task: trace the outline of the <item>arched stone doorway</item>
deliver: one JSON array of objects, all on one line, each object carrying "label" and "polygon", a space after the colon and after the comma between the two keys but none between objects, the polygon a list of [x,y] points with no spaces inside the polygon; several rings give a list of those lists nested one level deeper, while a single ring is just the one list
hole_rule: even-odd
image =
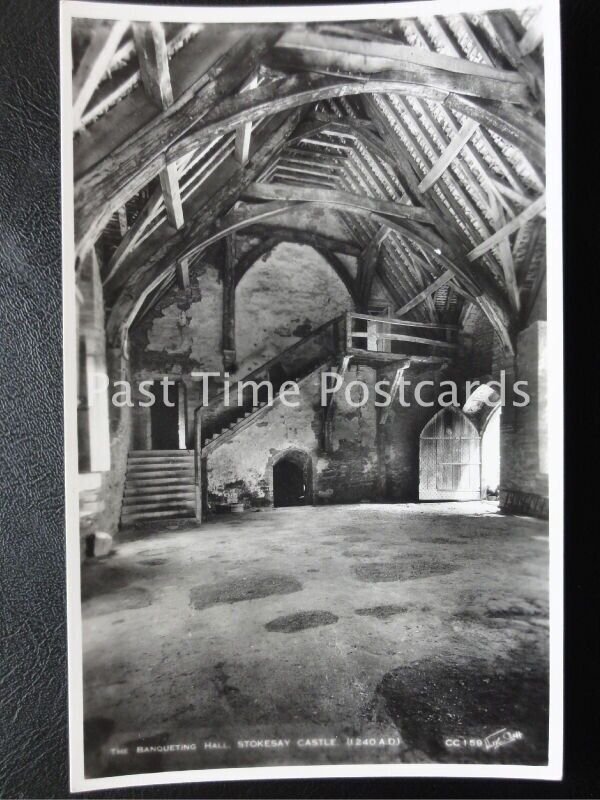
[{"label": "arched stone doorway", "polygon": [[479,435],[474,425],[459,409],[449,407],[441,410],[426,424],[420,436],[419,481],[419,500],[479,500],[481,495],[481,444]]},{"label": "arched stone doorway", "polygon": [[309,454],[301,450],[287,450],[278,456],[273,465],[272,469],[273,507],[286,507],[312,504],[312,464]]},{"label": "arched stone doorway", "polygon": [[467,399],[462,410],[477,426],[481,433],[481,498],[497,499],[500,481],[501,441],[501,396],[495,387],[497,382],[489,380],[477,387]]}]

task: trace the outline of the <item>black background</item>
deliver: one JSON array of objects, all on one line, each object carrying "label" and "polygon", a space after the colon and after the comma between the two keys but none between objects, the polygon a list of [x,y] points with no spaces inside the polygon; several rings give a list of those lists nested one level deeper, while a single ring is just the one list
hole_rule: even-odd
[{"label": "black background", "polygon": [[[68,796],[67,695],[62,403],[58,2],[54,0],[0,0],[0,533],[0,798],[59,798]],[[562,3],[564,159],[567,422],[567,471],[566,560],[567,582],[565,778],[559,783],[538,782],[401,779],[284,781],[174,785],[93,793],[93,797],[308,797],[597,797],[599,792],[600,750],[598,696],[598,602],[599,564],[589,550],[598,538],[596,447],[588,447],[598,436],[599,407],[595,275],[600,268],[597,239],[600,230],[598,186],[593,177],[600,141],[596,119],[599,96],[600,31],[596,0],[566,0]],[[576,323],[582,335],[574,337]]]}]

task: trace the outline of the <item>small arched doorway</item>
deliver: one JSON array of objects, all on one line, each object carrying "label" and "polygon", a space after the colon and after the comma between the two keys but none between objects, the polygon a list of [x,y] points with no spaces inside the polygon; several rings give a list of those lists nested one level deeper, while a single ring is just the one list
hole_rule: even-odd
[{"label": "small arched doorway", "polygon": [[419,481],[419,500],[480,500],[481,485],[480,438],[474,425],[459,409],[448,407],[441,410],[426,424],[420,436]]},{"label": "small arched doorway", "polygon": [[500,481],[500,461],[501,457],[500,440],[501,407],[499,404],[488,417],[483,430],[481,440],[481,490],[483,499],[497,499]]},{"label": "small arched doorway", "polygon": [[305,505],[312,503],[311,466],[311,461],[308,454],[298,450],[291,450],[280,455],[273,465],[273,501],[274,507],[285,507]]}]

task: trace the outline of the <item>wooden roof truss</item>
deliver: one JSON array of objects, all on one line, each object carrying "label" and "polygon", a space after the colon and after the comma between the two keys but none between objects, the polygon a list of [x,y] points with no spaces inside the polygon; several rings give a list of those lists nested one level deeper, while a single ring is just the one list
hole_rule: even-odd
[{"label": "wooden roof truss", "polygon": [[[261,237],[266,243],[294,237],[293,230],[273,235],[280,216],[294,206],[317,203],[334,210],[348,234],[344,246],[357,253],[356,278],[345,276],[361,309],[367,309],[376,280],[397,314],[416,321],[455,323],[467,303],[480,305],[508,350],[527,319],[544,278],[545,213],[543,44],[538,10],[527,10],[301,26],[218,26],[77,20],[73,33],[77,251],[80,256],[93,245],[100,257],[109,317],[109,337],[122,342],[130,325],[141,318],[174,283],[189,289],[189,266],[214,244],[229,235]],[[320,237],[319,247],[336,260],[331,237]]]}]

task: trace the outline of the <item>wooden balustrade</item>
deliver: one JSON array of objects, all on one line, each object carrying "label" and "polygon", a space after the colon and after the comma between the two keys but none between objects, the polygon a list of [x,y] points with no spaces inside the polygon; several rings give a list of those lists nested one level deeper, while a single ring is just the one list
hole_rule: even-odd
[{"label": "wooden balustrade", "polygon": [[457,326],[440,324],[415,322],[402,319],[392,319],[349,312],[346,316],[346,349],[349,354],[365,356],[366,353],[373,358],[387,360],[407,355],[426,357],[429,356],[438,357],[441,353],[447,357],[457,349],[456,338]]}]

